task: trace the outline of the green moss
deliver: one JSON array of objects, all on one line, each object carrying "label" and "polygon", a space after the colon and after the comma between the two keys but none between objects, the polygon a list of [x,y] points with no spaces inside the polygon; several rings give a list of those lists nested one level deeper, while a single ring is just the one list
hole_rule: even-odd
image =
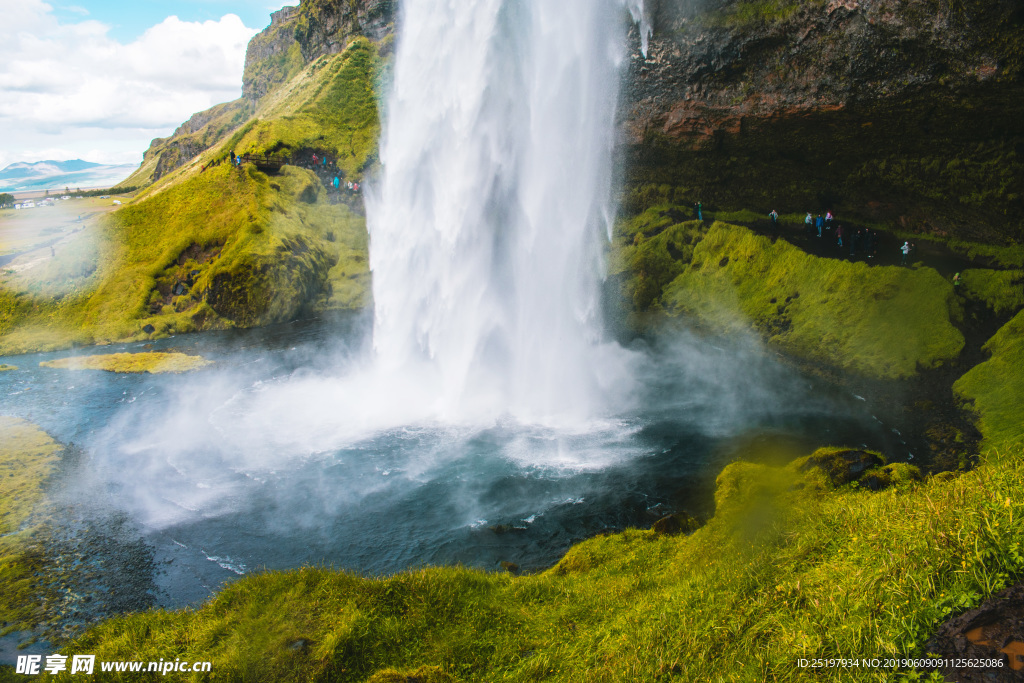
[{"label": "green moss", "polygon": [[423,666],[413,671],[398,671],[391,669],[380,671],[369,678],[366,683],[409,683],[413,681],[417,683],[455,683],[456,679],[443,671],[440,667]]},{"label": "green moss", "polygon": [[987,443],[994,444],[1024,441],[1024,311],[1022,311],[996,333],[982,348],[991,355],[990,359],[970,370],[953,385],[954,392],[960,397],[972,403],[979,416],[978,423]]},{"label": "green moss", "polygon": [[39,512],[45,498],[44,485],[58,464],[61,447],[36,426],[21,419],[0,416],[0,631],[30,625],[38,619],[42,608],[40,601],[43,590],[38,579],[39,563],[37,544],[38,522],[33,523],[33,515]]},{"label": "green moss", "polygon": [[957,358],[964,344],[963,336],[951,323],[960,315],[950,283],[929,268],[870,267],[866,264],[814,257],[779,239],[775,243],[744,228],[715,223],[693,252],[692,263],[663,291],[662,302],[668,313],[694,315],[705,325],[724,330],[739,330],[751,325],[789,353],[869,376],[898,378],[912,376],[921,368],[932,368]]},{"label": "green moss", "polygon": [[700,15],[698,20],[705,25],[726,27],[740,29],[749,29],[758,25],[778,23],[787,20],[805,7],[817,9],[824,5],[823,0],[743,0],[729,5],[724,9],[712,13]]},{"label": "green moss", "polygon": [[76,370],[100,370],[118,373],[178,373],[191,371],[212,364],[201,357],[179,353],[147,352],[140,353],[121,353],[85,356],[77,356],[49,361],[40,362],[40,367]]},{"label": "green moss", "polygon": [[1000,271],[984,269],[969,269],[961,273],[962,282],[960,288],[962,295],[969,299],[982,303],[998,315],[1011,314],[1024,307],[1024,271]]},{"label": "green moss", "polygon": [[13,371],[18,369],[18,367],[16,366],[4,364],[0,364],[0,372],[9,371]]},{"label": "green moss", "polygon": [[152,324],[156,336],[237,325],[249,326],[293,319],[304,310],[364,306],[368,298],[369,281],[364,220],[342,205],[328,203],[317,178],[310,171],[286,166],[273,180],[252,168],[240,169],[220,164],[126,206],[108,218],[99,233],[99,267],[92,277],[95,286],[60,297],[0,290],[0,349],[7,353],[103,341],[149,337],[143,328]]},{"label": "green moss", "polygon": [[702,239],[707,228],[698,221],[685,220],[688,216],[677,207],[668,204],[652,207],[632,219],[620,223],[616,229],[615,244],[610,265],[610,275],[628,274],[623,290],[623,295],[635,311],[644,312],[659,299],[663,288],[680,274],[692,257],[694,245]]}]

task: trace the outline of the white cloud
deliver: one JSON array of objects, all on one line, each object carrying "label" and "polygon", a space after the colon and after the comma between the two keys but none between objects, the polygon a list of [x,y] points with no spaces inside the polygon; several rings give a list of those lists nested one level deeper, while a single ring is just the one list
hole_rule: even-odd
[{"label": "white cloud", "polygon": [[0,168],[17,160],[35,161],[43,150],[67,150],[77,157],[110,146],[110,156],[101,161],[122,161],[126,155],[125,140],[130,139],[135,151],[134,161],[138,161],[152,137],[166,136],[193,113],[240,96],[245,47],[257,30],[247,28],[235,14],[224,15],[219,21],[185,22],[172,15],[126,45],[109,37],[109,26],[89,19],[75,23],[61,23],[42,0],[24,0],[14,4],[0,26],[0,131]]}]

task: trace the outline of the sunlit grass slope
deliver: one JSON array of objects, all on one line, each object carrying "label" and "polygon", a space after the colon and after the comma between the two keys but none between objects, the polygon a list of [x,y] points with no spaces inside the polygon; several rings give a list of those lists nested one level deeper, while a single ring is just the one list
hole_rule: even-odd
[{"label": "sunlit grass slope", "polygon": [[199,155],[195,161],[169,173],[111,216],[90,244],[91,262],[72,286],[55,295],[46,285],[0,288],[0,354],[232,326],[253,326],[288,320],[307,312],[366,306],[370,298],[365,219],[330,195],[312,171],[288,165],[270,177],[249,164],[237,169],[227,161],[230,152],[313,153],[335,155],[343,171],[358,176],[372,157],[379,128],[372,84],[378,67],[375,45],[358,38],[341,54],[322,57],[264,99],[256,116],[230,139]]},{"label": "sunlit grass slope", "polygon": [[954,324],[963,315],[951,284],[930,268],[871,267],[866,264],[812,256],[781,239],[773,242],[742,227],[716,222],[708,228],[677,207],[663,206],[650,209],[618,226],[613,251],[612,272],[623,275],[623,295],[636,311],[652,310],[694,317],[700,324],[721,331],[753,327],[767,339],[793,355],[864,375],[888,378],[905,378],[958,357],[965,340]]},{"label": "sunlit grass slope", "polygon": [[977,366],[957,381],[954,387],[956,394],[973,403],[973,407],[979,415],[979,424],[987,440],[994,443],[1015,442],[1024,442],[1024,310],[1003,327],[984,345],[983,350],[991,354],[989,360]]},{"label": "sunlit grass slope", "polygon": [[297,76],[265,98],[254,120],[225,143],[224,152],[234,150],[237,154],[290,154],[304,150],[315,150],[337,161],[339,167],[347,177],[360,178],[367,165],[375,156],[380,129],[375,84],[381,64],[374,44],[365,38],[354,39],[341,55],[325,56],[316,60]]},{"label": "sunlit grass slope", "polygon": [[44,484],[56,466],[62,448],[39,428],[21,419],[0,416],[0,633],[33,623],[40,618],[42,586],[38,575],[40,551],[37,535],[39,525],[33,514],[38,512],[44,500]]},{"label": "sunlit grass slope", "polygon": [[308,171],[287,166],[281,175],[269,178],[251,166],[239,169],[223,164],[186,179],[149,198],[125,207],[111,216],[99,236],[101,260],[92,285],[63,297],[46,297],[27,292],[0,291],[0,351],[9,353],[79,343],[143,337],[151,324],[156,335],[238,325],[249,326],[286,320],[311,307],[356,307],[364,305],[367,296],[366,239],[362,219],[353,215],[345,205],[328,203],[318,180]]}]

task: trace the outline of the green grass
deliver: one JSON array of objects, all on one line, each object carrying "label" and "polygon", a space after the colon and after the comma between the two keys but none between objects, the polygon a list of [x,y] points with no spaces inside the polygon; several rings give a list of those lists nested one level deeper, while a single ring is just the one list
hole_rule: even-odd
[{"label": "green grass", "polygon": [[1024,271],[1017,270],[1001,271],[985,269],[968,269],[961,273],[962,283],[960,287],[963,297],[983,303],[996,315],[1012,314],[1024,307]]},{"label": "green grass", "polygon": [[955,383],[954,390],[958,396],[973,403],[973,407],[979,416],[978,423],[987,440],[992,443],[1024,442],[1024,417],[1021,412],[1024,401],[1024,312],[1020,312],[988,341],[982,349],[991,354],[990,359],[972,369]]},{"label": "green grass", "polygon": [[741,0],[728,6],[724,9],[698,16],[700,23],[704,25],[737,29],[750,29],[760,25],[768,25],[783,22],[793,16],[805,6],[816,9],[825,3],[821,0]]},{"label": "green grass", "polygon": [[61,447],[37,427],[21,419],[0,416],[0,633],[33,625],[41,618],[42,609],[41,598],[43,591],[39,577],[39,521],[32,516],[40,511],[45,498],[44,484],[58,463]]},{"label": "green grass", "polygon": [[869,267],[865,264],[811,256],[781,239],[774,243],[741,227],[715,223],[702,241],[694,247],[691,262],[663,290],[660,303],[668,313],[693,315],[704,325],[723,330],[745,329],[751,325],[773,343],[795,355],[864,375],[887,378],[909,378],[921,368],[933,368],[958,357],[965,339],[952,323],[961,315],[950,284],[930,268]]},{"label": "green grass", "polygon": [[[96,271],[56,297],[46,290],[0,291],[0,352],[9,353],[123,339],[149,338],[143,327],[153,325],[156,336],[212,328],[259,325],[291,319],[305,310],[364,306],[368,300],[369,282],[364,221],[343,205],[328,203],[318,180],[309,171],[286,166],[280,175],[270,178],[252,168],[238,169],[225,164],[212,167],[128,205],[110,216],[99,231],[94,245],[99,255]],[[177,284],[191,281],[184,293],[176,293]]]},{"label": "green grass", "polygon": [[141,352],[137,353],[120,353],[70,357],[40,362],[40,367],[75,370],[98,370],[119,373],[178,373],[191,371],[210,365],[212,361],[207,361],[201,357],[178,353],[154,352]]},{"label": "green grass", "polygon": [[348,178],[358,178],[375,153],[380,129],[374,85],[377,73],[381,66],[374,44],[363,38],[351,42],[343,53],[332,58],[324,57],[306,67],[310,87],[299,87],[294,94],[282,95],[285,105],[269,106],[268,117],[258,120],[247,132],[230,142],[230,146],[237,154],[284,154],[311,149],[330,155]]}]

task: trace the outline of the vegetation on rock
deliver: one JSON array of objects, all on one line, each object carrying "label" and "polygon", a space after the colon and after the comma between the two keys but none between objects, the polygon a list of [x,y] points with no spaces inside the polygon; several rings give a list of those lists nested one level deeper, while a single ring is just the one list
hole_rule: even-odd
[{"label": "vegetation on rock", "polygon": [[989,443],[1007,443],[1024,442],[1024,310],[996,333],[982,348],[992,356],[988,360],[975,367],[956,382],[954,389],[958,396],[973,403],[973,408],[977,413],[979,426]]},{"label": "vegetation on rock", "polygon": [[100,370],[118,373],[178,373],[196,370],[211,364],[211,362],[200,357],[179,353],[151,352],[142,352],[138,353],[120,353],[84,356],[76,356],[40,362],[40,367],[75,370]]},{"label": "vegetation on rock", "polygon": [[748,229],[717,222],[707,228],[697,221],[689,221],[681,208],[664,205],[650,209],[619,226],[614,247],[613,272],[622,278],[622,296],[640,311],[654,307],[671,315],[690,314],[701,324],[718,331],[741,330],[751,325],[771,342],[795,356],[864,375],[886,378],[903,378],[956,359],[964,345],[964,338],[954,324],[963,315],[950,283],[929,268],[876,267],[848,261],[811,256],[787,242],[756,235]]}]

